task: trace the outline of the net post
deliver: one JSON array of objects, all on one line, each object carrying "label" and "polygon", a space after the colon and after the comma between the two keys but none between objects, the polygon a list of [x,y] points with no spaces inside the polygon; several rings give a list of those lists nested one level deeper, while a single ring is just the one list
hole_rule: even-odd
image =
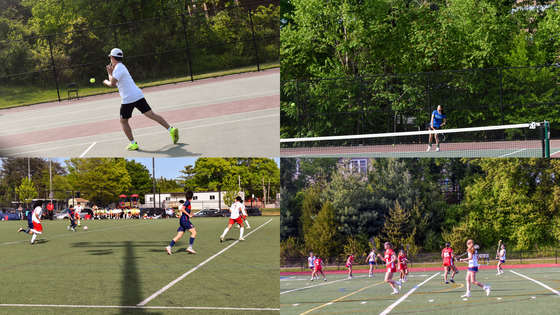
[{"label": "net post", "polygon": [[550,158],[550,129],[549,122],[547,121],[544,122],[545,134],[544,136],[545,140],[545,156],[546,158]]}]

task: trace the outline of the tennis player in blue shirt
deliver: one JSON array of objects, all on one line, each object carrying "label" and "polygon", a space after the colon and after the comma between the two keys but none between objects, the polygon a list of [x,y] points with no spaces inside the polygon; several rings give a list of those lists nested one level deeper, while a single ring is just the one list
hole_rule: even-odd
[{"label": "tennis player in blue shirt", "polygon": [[[443,112],[442,106],[438,104],[437,110],[432,111],[430,126],[429,125],[429,130],[437,130],[444,126],[446,123],[446,116]],[[429,137],[429,145],[427,151],[430,151],[432,146],[432,140],[435,136],[436,147],[437,145],[435,152],[440,151],[439,144],[439,142],[437,134],[430,134]]]}]

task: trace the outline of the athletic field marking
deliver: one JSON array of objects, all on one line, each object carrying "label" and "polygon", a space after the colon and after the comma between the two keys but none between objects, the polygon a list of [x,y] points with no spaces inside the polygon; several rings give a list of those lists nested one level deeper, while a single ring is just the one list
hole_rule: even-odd
[{"label": "athletic field marking", "polygon": [[417,289],[422,285],[429,281],[430,280],[435,277],[440,273],[438,272],[432,276],[421,283],[415,286],[408,292],[404,295],[398,300],[389,306],[386,310],[381,313],[380,314],[380,315],[384,315],[389,313],[392,310],[399,304],[403,301]]},{"label": "athletic field marking", "polygon": [[507,153],[509,154],[505,154],[503,155],[498,157],[504,157],[518,153],[527,150],[525,149],[521,149],[513,152]]},{"label": "athletic field marking", "polygon": [[196,310],[223,310],[246,311],[279,311],[279,308],[244,308],[222,307],[177,307],[155,306],[129,306],[107,305],[60,305],[38,304],[0,304],[0,307],[42,307],[65,308],[106,308],[129,309],[173,309]]},{"label": "athletic field marking", "polygon": [[[320,282],[322,281],[322,283],[316,285],[312,285],[300,288],[298,288],[286,291],[280,293],[281,295],[284,294],[302,290],[319,286],[331,284],[347,280],[350,280],[345,278],[343,279],[333,281],[329,281],[325,282],[324,280],[316,280]],[[309,281],[311,280],[306,280]]]},{"label": "athletic field marking", "polygon": [[550,154],[551,157],[555,155],[560,153],[560,151],[556,151],[556,152]]},{"label": "athletic field marking", "polygon": [[[182,275],[165,286],[141,302],[136,305],[139,306],[143,306],[148,303],[155,298],[178,282],[210,261],[217,257],[230,248],[239,243],[239,239],[233,243],[212,256],[193,268]],[[272,218],[266,222],[246,235],[248,236],[255,232],[273,220]]]},{"label": "athletic field marking", "polygon": [[[197,126],[185,128],[181,128],[181,130],[190,130],[204,128],[221,125],[248,121],[276,117],[280,116],[277,114],[273,114],[271,115],[267,115],[250,118],[246,118],[213,123]],[[38,150],[26,151],[22,152],[6,153],[5,156],[27,155],[30,154],[44,151],[47,149],[40,149]],[[55,147],[49,147],[48,150],[59,150],[67,148],[79,146],[84,145],[81,143],[79,144],[75,144],[63,145]],[[70,139],[58,140],[48,143],[65,142],[72,140],[76,140],[81,138],[96,137],[110,135],[111,133],[107,134],[95,135],[86,136],[78,138]],[[110,139],[102,140],[97,141],[96,143],[119,141],[124,139],[128,141],[125,135],[120,137],[114,137]],[[138,134],[136,137],[150,136],[163,133],[162,131],[153,132],[144,134]],[[254,113],[262,111],[269,111],[275,109],[266,109],[251,112],[249,113]],[[158,127],[160,126],[151,126],[139,129],[145,129]],[[205,120],[210,118],[205,118],[201,119],[193,120],[195,121],[200,121]],[[230,115],[215,117],[213,118],[220,118],[228,116],[232,116]],[[193,121],[188,121],[186,122],[180,122],[183,123],[192,123]],[[118,131],[113,133],[119,133]]]},{"label": "athletic field marking", "polygon": [[98,142],[93,142],[87,150],[82,153],[82,155],[80,155],[80,159],[81,158],[87,154],[87,152]]},{"label": "athletic field marking", "polygon": [[511,272],[526,279],[534,282],[540,285],[558,295],[560,295],[560,292],[538,281],[526,276],[512,270],[508,270]]},{"label": "athletic field marking", "polygon": [[347,297],[355,294],[364,290],[378,285],[384,283],[384,281],[371,285],[341,297],[312,309],[300,314],[301,315],[307,314],[311,312],[326,306],[328,305],[332,305],[332,304],[341,300]]},{"label": "athletic field marking", "polygon": [[[121,228],[124,228],[137,226],[154,223],[151,221],[147,222],[122,226],[113,227],[100,229],[96,229],[92,231],[73,232],[73,233],[68,232],[68,233],[45,237],[39,238],[37,238],[37,241],[46,239],[51,238],[55,238],[68,236],[86,233],[91,233],[109,230]],[[10,242],[2,243],[0,243],[0,246],[4,245],[8,245],[27,242],[31,242],[29,241],[31,240],[27,239],[26,240]]]}]

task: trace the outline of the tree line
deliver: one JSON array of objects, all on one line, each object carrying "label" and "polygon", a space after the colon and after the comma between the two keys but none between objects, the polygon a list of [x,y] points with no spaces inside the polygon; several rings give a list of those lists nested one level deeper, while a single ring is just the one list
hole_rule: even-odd
[{"label": "tree line", "polygon": [[410,245],[410,255],[422,252],[439,252],[445,242],[450,242],[456,251],[464,250],[466,239],[471,238],[483,248],[491,248],[501,239],[512,250],[523,250],[556,248],[560,242],[560,184],[558,175],[560,171],[560,161],[541,159],[371,159],[366,171],[357,172],[351,161],[343,159],[281,159],[282,200],[281,245],[282,258],[305,257],[310,250],[324,257],[336,257],[348,255],[353,252],[359,255],[368,252],[371,247],[370,239],[375,239],[378,247],[381,241],[389,241],[397,245]]},{"label": "tree line", "polygon": [[284,0],[281,14],[281,84],[282,137],[298,137],[299,126],[305,126],[301,137],[340,134],[370,133],[424,129],[432,111],[439,104],[450,110],[450,124],[454,128],[548,120],[557,122],[560,109],[559,71],[557,66],[560,62],[560,11],[556,1],[526,1],[452,0],[417,1],[403,0],[341,0],[324,2],[319,0]]},{"label": "tree line", "polygon": [[[153,180],[151,171],[138,161],[121,158],[72,158],[65,160],[63,165],[59,162],[41,158],[2,158],[0,170],[0,205],[9,206],[13,200],[26,203],[35,198],[50,199],[51,183],[52,179],[53,199],[66,200],[73,197],[72,192],[79,192],[81,197],[103,206],[116,202],[120,194],[139,194],[141,203],[144,203],[144,194],[153,192]],[[156,178],[156,192],[175,192],[208,190],[239,191],[239,186],[261,199],[267,191],[274,199],[279,188],[279,170],[275,160],[264,158],[199,158],[194,165],[186,165],[179,178]],[[263,190],[263,182],[267,184]]]}]

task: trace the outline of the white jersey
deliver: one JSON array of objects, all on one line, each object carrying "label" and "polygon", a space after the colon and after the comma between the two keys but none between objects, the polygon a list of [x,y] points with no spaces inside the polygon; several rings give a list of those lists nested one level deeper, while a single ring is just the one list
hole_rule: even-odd
[{"label": "white jersey", "polygon": [[75,209],[76,215],[76,217],[77,219],[83,209],[83,207],[81,206],[76,206]]},{"label": "white jersey", "polygon": [[118,63],[113,70],[112,76],[118,81],[117,85],[120,95],[122,99],[122,104],[128,104],[133,103],[145,97],[144,96],[141,90],[137,87],[128,70],[124,64]]},{"label": "white jersey", "polygon": [[32,221],[35,223],[41,223],[40,219],[42,214],[42,208],[38,206],[34,209],[33,214],[36,214],[32,216]]},{"label": "white jersey", "polygon": [[506,250],[504,249],[503,248],[500,252],[500,260],[504,260],[505,262],[506,258]]},{"label": "white jersey", "polygon": [[377,259],[375,259],[375,255],[374,252],[370,252],[370,253],[367,258],[368,262],[373,262]]},{"label": "white jersey", "polygon": [[245,207],[242,203],[236,201],[231,207],[230,210],[231,214],[230,217],[231,219],[235,219],[239,218],[240,215],[242,215],[246,216],[246,212]]},{"label": "white jersey", "polygon": [[310,257],[312,256],[308,257],[308,265],[310,268],[314,268],[314,264],[315,256]]},{"label": "white jersey", "polygon": [[478,253],[475,249],[475,251],[471,258],[468,262],[469,263],[468,267],[470,268],[474,267],[478,267]]}]

